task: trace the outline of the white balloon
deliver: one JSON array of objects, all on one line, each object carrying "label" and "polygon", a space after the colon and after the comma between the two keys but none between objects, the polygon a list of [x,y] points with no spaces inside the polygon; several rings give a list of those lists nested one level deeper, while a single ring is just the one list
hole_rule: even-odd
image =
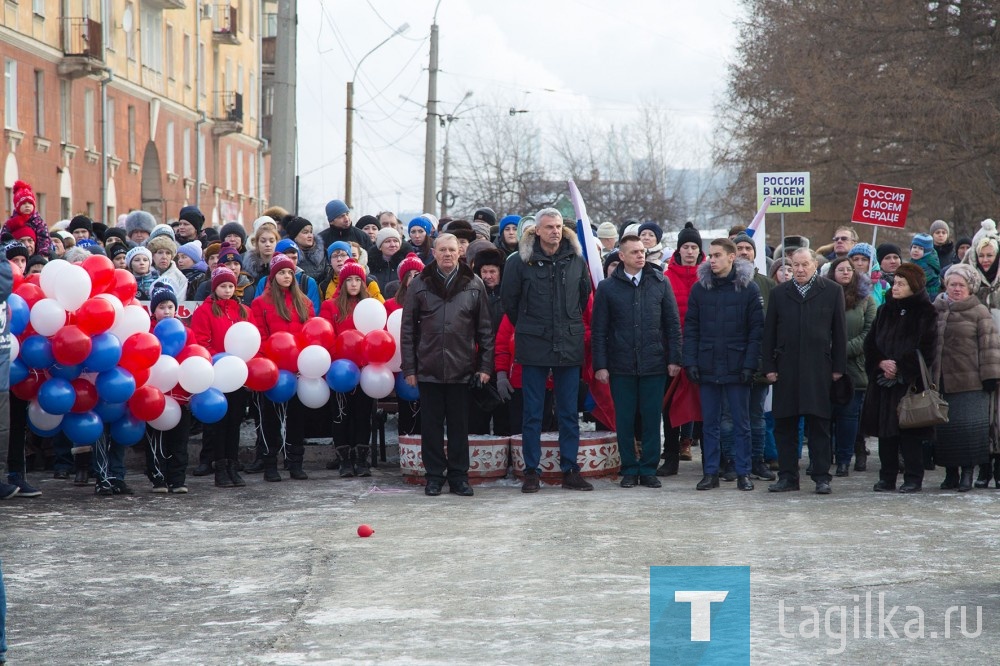
[{"label": "white balloon", "polygon": [[332,360],[329,351],[318,345],[308,345],[300,353],[297,360],[299,373],[302,377],[309,378],[320,378],[329,370]]},{"label": "white balloon", "polygon": [[397,350],[399,346],[401,334],[401,323],[403,311],[399,309],[390,314],[387,318],[386,329],[390,333],[397,344]]},{"label": "white balloon", "polygon": [[219,359],[214,365],[214,378],[211,386],[218,389],[224,393],[229,393],[237,390],[246,383],[248,376],[248,369],[245,361],[237,356],[233,355],[228,355]]},{"label": "white balloon", "polygon": [[60,272],[56,296],[57,301],[69,312],[77,310],[90,296],[92,281],[85,269],[80,266],[71,264]]},{"label": "white balloon", "polygon": [[375,399],[381,399],[386,397],[394,390],[395,380],[393,373],[388,369],[387,364],[371,364],[364,367],[361,372],[360,385],[365,394]]},{"label": "white balloon", "polygon": [[193,395],[203,392],[212,386],[214,379],[214,369],[210,361],[199,356],[193,356],[184,360],[179,366],[179,383],[184,390]]},{"label": "white balloon", "polygon": [[399,346],[397,345],[392,358],[385,366],[393,373],[401,371],[401,351]]},{"label": "white balloon", "polygon": [[172,396],[164,396],[165,400],[165,404],[163,412],[159,417],[148,422],[148,425],[157,430],[164,431],[170,430],[176,427],[179,423],[182,415],[179,403]]},{"label": "white balloon", "polygon": [[63,415],[54,415],[44,411],[38,403],[36,399],[29,404],[28,411],[28,417],[31,423],[36,426],[39,430],[46,431],[51,430],[59,426],[63,419]]},{"label": "white balloon", "polygon": [[120,321],[124,311],[124,306],[119,298],[112,294],[99,294],[95,297],[106,300],[113,306],[115,313],[115,319],[112,328]]},{"label": "white balloon", "polygon": [[10,357],[12,361],[17,358],[19,354],[20,350],[20,344],[18,338],[13,335],[9,335],[10,343]]},{"label": "white balloon", "polygon": [[383,329],[386,325],[387,317],[384,305],[376,299],[372,298],[367,298],[360,301],[355,308],[353,315],[354,324],[356,329],[365,335],[371,331]]},{"label": "white balloon", "polygon": [[175,358],[165,355],[161,355],[156,362],[150,369],[150,376],[147,384],[153,386],[162,392],[165,393],[173,389],[177,384],[179,380],[179,364]]},{"label": "white balloon", "polygon": [[321,378],[299,377],[297,381],[296,393],[299,399],[304,406],[311,408],[318,408],[324,406],[329,399],[331,390],[326,381]]},{"label": "white balloon", "polygon": [[46,298],[40,300],[32,306],[29,315],[30,324],[38,334],[47,337],[53,335],[66,324],[67,314],[65,310],[55,299]]},{"label": "white balloon", "polygon": [[227,332],[224,339],[224,350],[246,362],[253,358],[259,351],[261,343],[261,334],[254,324],[246,321],[234,323]]},{"label": "white balloon", "polygon": [[121,317],[119,317],[110,332],[122,342],[137,333],[149,331],[150,323],[150,319],[149,315],[143,307],[134,305],[124,307]]},{"label": "white balloon", "polygon": [[60,276],[61,272],[71,267],[73,265],[63,259],[58,259],[48,262],[43,268],[39,277],[39,284],[46,297],[54,299],[57,297],[59,286],[62,280]]}]

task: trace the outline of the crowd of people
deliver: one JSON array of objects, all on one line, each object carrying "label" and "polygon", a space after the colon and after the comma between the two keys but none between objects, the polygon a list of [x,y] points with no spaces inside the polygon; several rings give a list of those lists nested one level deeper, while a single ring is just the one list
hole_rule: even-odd
[{"label": "crowd of people", "polygon": [[[616,433],[621,460],[621,487],[658,487],[701,447],[701,491],[720,487],[722,480],[748,491],[765,479],[771,492],[799,491],[801,452],[808,447],[808,475],[819,494],[830,494],[833,478],[867,470],[866,437],[878,437],[879,491],[920,492],[926,470],[945,467],[942,488],[963,491],[1000,483],[997,381],[1000,377],[999,233],[990,219],[970,238],[953,239],[950,226],[940,219],[913,237],[908,251],[892,243],[862,244],[852,226],[838,228],[829,244],[814,249],[807,237],[788,236],[760,262],[756,240],[740,225],[721,238],[705,239],[689,222],[671,247],[657,222],[602,223],[583,236],[552,207],[524,217],[479,208],[469,220],[420,215],[403,225],[392,211],[354,218],[343,200],[328,202],[324,228],[275,206],[245,229],[240,222],[208,227],[199,208],[185,205],[171,224],[158,224],[149,212],[134,210],[109,227],[81,215],[49,227],[39,216],[30,186],[19,181],[13,188],[14,215],[3,225],[0,298],[11,293],[11,266],[28,276],[56,259],[76,263],[101,253],[135,276],[139,299],[149,303],[150,327],[177,315],[181,301],[198,301],[187,324],[196,342],[215,355],[235,322],[251,322],[265,339],[281,331],[298,335],[313,317],[328,320],[337,336],[354,328],[353,311],[362,300],[377,299],[389,313],[400,310],[401,379],[418,393],[397,396],[399,433],[421,435],[427,494],[474,495],[469,479],[469,434],[522,435],[524,466],[522,492],[539,492],[542,431],[557,431],[563,489],[592,490],[579,468],[580,414]],[[192,474],[213,475],[216,487],[243,487],[245,473],[261,473],[264,481],[281,482],[280,463],[294,480],[308,480],[303,454],[309,412],[295,396],[283,403],[243,387],[226,394],[227,414],[217,423],[199,425],[185,406],[177,426],[163,432],[149,426],[145,440],[148,479],[154,493],[186,493],[188,438],[201,427],[204,446]],[[41,495],[26,477],[29,461],[106,496],[134,493],[125,480],[124,450],[110,433],[93,447],[75,445],[63,434],[44,439],[30,432],[27,401],[8,390],[8,329],[0,327],[0,411],[9,412],[9,433],[0,438],[0,499]],[[370,476],[374,400],[360,388],[332,395],[327,410],[333,454],[327,465],[342,477]],[[936,428],[901,428],[897,409],[908,390],[940,389],[950,407],[950,420]],[[241,424],[250,417],[256,424],[256,458],[246,467],[238,459]],[[595,286],[587,260],[600,255],[604,278]]]}]

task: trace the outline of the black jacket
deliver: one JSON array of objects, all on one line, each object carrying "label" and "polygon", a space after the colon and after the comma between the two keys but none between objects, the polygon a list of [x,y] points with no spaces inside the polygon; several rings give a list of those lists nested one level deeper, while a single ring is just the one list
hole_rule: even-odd
[{"label": "black jacket", "polygon": [[[10,329],[11,321],[10,311],[7,305],[7,301],[13,290],[13,273],[6,256],[1,256],[0,261],[0,392],[9,391],[10,371]],[[2,418],[9,419],[9,414],[3,414]]]},{"label": "black jacket", "polygon": [[388,284],[394,281],[398,281],[397,268],[402,261],[409,253],[413,252],[413,248],[405,240],[398,251],[387,260],[383,256],[379,250],[374,250],[369,254],[368,263],[368,275],[378,283],[381,291],[385,294]]},{"label": "black jacket", "polygon": [[561,367],[582,366],[584,361],[584,343],[585,331],[583,316],[591,291],[591,278],[575,233],[570,227],[564,227],[562,240],[556,252],[550,256],[543,252],[532,227],[522,237],[518,253],[510,256],[504,267],[501,289],[504,310],[515,328],[515,360],[522,365]]},{"label": "black jacket", "polygon": [[413,281],[406,294],[401,324],[401,368],[404,376],[416,375],[418,381],[433,383],[467,383],[475,372],[493,374],[494,339],[488,301],[483,283],[466,264],[458,263],[458,273],[446,287],[436,265],[427,266]]},{"label": "black jacket", "polygon": [[633,285],[620,264],[611,276],[600,283],[595,294],[591,327],[591,344],[594,371],[604,369],[613,374],[638,376],[645,375],[666,374],[668,364],[681,365],[680,323],[677,305],[670,283],[652,264],[645,264],[638,286]]},{"label": "black jacket", "polygon": [[368,252],[371,253],[373,246],[371,239],[367,234],[352,224],[347,229],[342,229],[331,226],[319,233],[319,237],[322,241],[324,248],[329,248],[334,242],[339,241],[349,242],[353,241],[357,243]]},{"label": "black jacket", "polygon": [[736,259],[729,274],[724,277],[715,277],[707,260],[697,267],[698,281],[693,285],[688,298],[684,329],[683,364],[685,368],[697,367],[703,383],[731,384],[740,383],[742,370],[756,371],[760,364],[761,342],[763,334],[764,313],[762,296],[754,278],[754,266],[748,260]]}]

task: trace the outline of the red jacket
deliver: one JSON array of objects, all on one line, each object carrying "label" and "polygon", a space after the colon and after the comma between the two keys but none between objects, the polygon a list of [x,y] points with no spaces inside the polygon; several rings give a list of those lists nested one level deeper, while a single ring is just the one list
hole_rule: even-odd
[{"label": "red jacket", "polygon": [[394,298],[387,299],[384,303],[387,315],[388,315],[397,310],[401,310],[404,306],[402,304],[397,302],[396,298],[392,297]]},{"label": "red jacket", "polygon": [[681,328],[683,330],[690,292],[693,286],[697,281],[697,266],[682,266],[675,251],[668,264],[665,274],[671,285],[678,307]]},{"label": "red jacket", "polygon": [[[296,335],[300,332],[305,322],[300,321],[294,307],[290,291],[284,292],[285,306],[290,316],[290,321],[286,321],[278,313],[271,299],[269,290],[266,288],[264,293],[253,300],[251,307],[255,324],[260,331],[262,339],[265,340],[271,335],[278,332],[289,332]],[[312,304],[311,301],[308,305],[308,312],[312,312]]]},{"label": "red jacket", "polygon": [[[213,356],[218,353],[224,352],[224,340],[226,334],[233,324],[242,321],[249,321],[256,324],[253,313],[244,304],[243,309],[247,311],[245,319],[240,316],[240,302],[234,299],[218,300],[213,298],[204,301],[194,312],[191,317],[191,327],[197,344],[204,346]],[[213,315],[213,303],[217,303],[222,311],[222,316]]]},{"label": "red jacket", "polygon": [[357,301],[350,305],[350,312],[343,321],[337,321],[339,317],[340,313],[337,307],[335,300],[331,298],[322,302],[319,316],[325,319],[331,323],[337,336],[346,331],[356,329],[353,319],[353,312],[356,305]]}]

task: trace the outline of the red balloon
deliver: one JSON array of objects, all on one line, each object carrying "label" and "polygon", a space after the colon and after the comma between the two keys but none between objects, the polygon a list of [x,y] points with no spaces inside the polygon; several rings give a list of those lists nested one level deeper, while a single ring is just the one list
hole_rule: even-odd
[{"label": "red balloon", "polygon": [[40,287],[40,273],[35,273],[25,276],[24,281],[25,283],[29,283]]},{"label": "red balloon", "polygon": [[152,386],[140,386],[127,403],[130,410],[135,418],[142,421],[149,421],[154,420],[162,415],[165,407],[165,398],[162,392],[158,389]]},{"label": "red balloon", "polygon": [[[92,336],[105,332],[113,326],[115,319],[115,310],[110,302],[102,298],[90,298],[75,313],[75,323],[86,333]],[[103,258],[96,255],[95,258]]]},{"label": "red balloon", "polygon": [[271,335],[265,342],[263,346],[264,355],[276,363],[278,368],[292,372],[297,372],[297,361],[300,350],[294,335],[289,332],[282,331]]},{"label": "red balloon", "polygon": [[122,353],[120,365],[134,374],[136,370],[144,370],[153,366],[161,355],[161,346],[158,338],[150,332],[139,332],[126,339],[122,346]]},{"label": "red balloon", "polygon": [[248,377],[245,384],[251,391],[263,392],[272,388],[277,384],[279,377],[279,368],[272,360],[262,357],[256,357],[247,361]]},{"label": "red balloon", "polygon": [[300,347],[303,348],[310,345],[318,345],[328,350],[332,349],[335,338],[335,332],[332,324],[327,320],[320,317],[313,317],[306,321],[299,334]]},{"label": "red balloon", "polygon": [[181,363],[188,358],[195,356],[199,356],[211,362],[212,360],[212,355],[204,346],[196,344],[189,344],[182,349],[175,357],[178,363]]},{"label": "red balloon", "polygon": [[368,333],[365,337],[365,346],[367,362],[373,364],[387,363],[392,360],[396,347],[395,341],[390,333],[385,330],[375,330]]},{"label": "red balloon", "polygon": [[41,287],[26,280],[13,291],[24,299],[29,307],[33,307],[36,302],[45,298],[44,292],[42,291]]},{"label": "red balloon", "polygon": [[107,292],[116,296],[122,303],[126,303],[135,297],[137,290],[137,285],[134,276],[128,271],[124,269],[114,269],[114,280]]},{"label": "red balloon", "polygon": [[359,367],[365,366],[366,362],[365,335],[355,329],[350,329],[338,335],[335,340],[331,354],[334,360],[341,359],[346,359],[352,361]]},{"label": "red balloon", "polygon": [[92,255],[82,262],[82,266],[90,277],[92,284],[90,295],[92,297],[107,291],[114,285],[116,280],[114,263],[107,256],[97,255]]},{"label": "red balloon", "polygon": [[98,402],[98,393],[95,385],[83,378],[80,377],[71,381],[71,383],[76,392],[76,399],[71,411],[75,413],[83,413],[94,409]]},{"label": "red balloon", "polygon": [[148,381],[150,376],[150,370],[147,368],[145,369],[128,370],[133,377],[136,385],[138,387],[145,385]]},{"label": "red balloon", "polygon": [[30,402],[36,398],[41,384],[48,379],[45,373],[37,370],[30,370],[28,377],[21,382],[11,387],[11,392],[23,401]]},{"label": "red balloon", "polygon": [[185,391],[179,384],[165,394],[175,399],[178,403],[183,405],[189,403],[191,396],[190,392]]},{"label": "red balloon", "polygon": [[13,277],[13,286],[15,290],[24,280],[24,276],[19,266],[14,263],[10,263],[11,268]]},{"label": "red balloon", "polygon": [[369,537],[375,533],[373,528],[366,524],[361,524],[358,528],[357,532],[360,537],[365,538]]},{"label": "red balloon", "polygon": [[59,364],[70,366],[82,363],[90,354],[92,347],[91,337],[76,325],[68,325],[61,328],[51,339],[52,352],[55,359]]}]

